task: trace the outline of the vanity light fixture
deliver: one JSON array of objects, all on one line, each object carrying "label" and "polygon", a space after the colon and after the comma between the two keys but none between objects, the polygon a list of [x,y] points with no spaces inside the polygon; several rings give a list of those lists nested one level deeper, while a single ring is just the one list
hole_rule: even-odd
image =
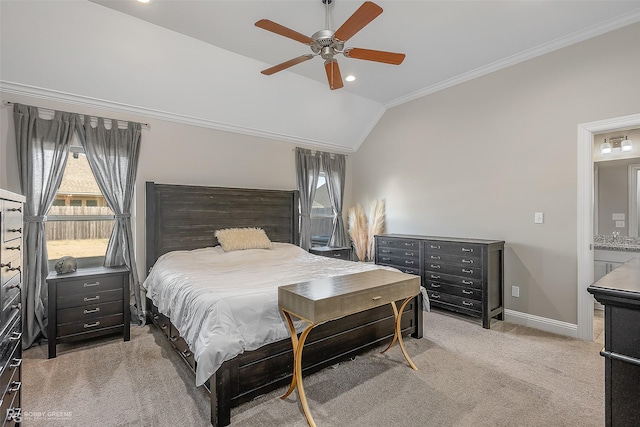
[{"label": "vanity light fixture", "polygon": [[600,148],[601,154],[607,154],[625,152],[632,151],[633,149],[632,141],[630,141],[627,136],[623,137],[615,137],[609,138],[609,142],[605,139]]},{"label": "vanity light fixture", "polygon": [[601,154],[609,154],[612,152],[612,148],[611,143],[607,142],[607,141],[605,138],[604,141],[600,146]]},{"label": "vanity light fixture", "polygon": [[629,138],[626,136],[625,135],[625,139],[621,141],[621,150],[624,151],[631,151],[633,148],[632,141],[627,139]]}]

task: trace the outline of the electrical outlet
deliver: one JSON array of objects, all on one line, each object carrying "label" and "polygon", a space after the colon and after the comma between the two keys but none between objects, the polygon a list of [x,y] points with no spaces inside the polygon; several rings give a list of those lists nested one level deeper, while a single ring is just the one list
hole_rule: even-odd
[{"label": "electrical outlet", "polygon": [[619,221],[615,221],[615,224],[616,228],[624,228],[625,226],[625,221],[621,221],[617,220]]},{"label": "electrical outlet", "polygon": [[512,296],[515,297],[519,297],[519,286],[512,286]]},{"label": "electrical outlet", "polygon": [[544,216],[543,212],[535,212],[534,217],[534,223],[538,224],[542,224],[544,221]]}]

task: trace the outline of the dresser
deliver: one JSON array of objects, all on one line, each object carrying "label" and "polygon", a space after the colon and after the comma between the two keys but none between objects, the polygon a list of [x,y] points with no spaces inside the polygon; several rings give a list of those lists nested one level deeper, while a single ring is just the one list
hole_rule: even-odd
[{"label": "dresser", "polygon": [[129,270],[125,267],[98,267],[94,268],[79,269],[74,273],[58,274],[52,271],[47,278],[48,294],[48,340],[49,358],[56,358],[56,343],[63,341],[77,341],[104,335],[117,333],[122,334],[124,341],[130,340],[129,275]]},{"label": "dresser", "polygon": [[338,259],[351,260],[351,247],[340,247],[318,246],[309,248],[309,252],[316,255]]},{"label": "dresser", "polygon": [[1,274],[0,306],[2,310],[0,316],[0,392],[2,393],[0,403],[0,413],[3,418],[1,426],[19,425],[21,420],[21,375],[22,353],[21,339],[22,335],[21,300],[23,248],[22,234],[23,226],[23,205],[25,200],[23,196],[0,189],[0,220],[1,224],[0,239],[0,258]]},{"label": "dresser", "polygon": [[403,272],[420,276],[422,285],[427,291],[431,306],[452,311],[481,319],[482,326],[488,329],[492,318],[503,320],[504,257],[504,241],[411,235],[390,234],[375,236],[375,263],[394,267]]},{"label": "dresser", "polygon": [[608,274],[587,288],[597,301],[604,305],[604,330],[605,344],[600,353],[604,358],[605,368],[604,392],[605,396],[605,426],[636,427],[640,419],[640,258],[633,258]]}]

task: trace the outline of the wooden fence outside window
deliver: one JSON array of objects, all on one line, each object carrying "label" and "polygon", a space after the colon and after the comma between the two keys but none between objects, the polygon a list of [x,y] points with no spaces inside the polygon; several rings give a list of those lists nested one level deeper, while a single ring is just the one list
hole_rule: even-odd
[{"label": "wooden fence outside window", "polygon": [[93,239],[101,239],[110,237],[114,226],[113,212],[107,207],[73,206],[53,206],[47,215],[46,232],[47,240],[70,240]]}]

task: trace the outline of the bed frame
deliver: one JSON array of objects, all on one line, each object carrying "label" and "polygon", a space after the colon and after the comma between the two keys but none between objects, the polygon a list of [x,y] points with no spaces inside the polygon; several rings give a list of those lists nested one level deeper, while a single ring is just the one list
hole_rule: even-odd
[{"label": "bed frame", "polygon": [[[216,245],[215,230],[232,227],[262,227],[272,241],[299,244],[298,219],[298,191],[265,190],[161,184],[146,182],[146,266],[148,272],[160,255],[175,250],[189,250]],[[231,408],[280,387],[288,385],[291,381],[293,357],[290,339],[286,339],[243,353],[224,363],[205,385],[211,396],[211,425],[224,426],[230,424]],[[313,329],[306,341],[303,360],[303,374],[306,375],[388,342],[393,337],[394,317],[390,304],[321,325]],[[190,350],[169,319],[160,313],[147,298],[147,319],[162,331],[194,373],[196,363]],[[417,338],[422,338],[422,300],[419,294],[405,309],[402,320],[403,335],[410,334]]]}]

